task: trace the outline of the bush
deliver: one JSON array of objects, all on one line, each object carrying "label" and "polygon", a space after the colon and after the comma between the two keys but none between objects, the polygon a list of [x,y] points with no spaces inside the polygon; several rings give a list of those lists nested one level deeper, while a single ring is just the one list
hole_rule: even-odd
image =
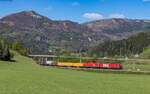
[{"label": "bush", "polygon": [[21,44],[18,40],[14,42],[11,46],[12,50],[14,50],[18,52],[22,55],[27,56],[30,54],[30,50],[26,48],[24,48],[22,44]]}]

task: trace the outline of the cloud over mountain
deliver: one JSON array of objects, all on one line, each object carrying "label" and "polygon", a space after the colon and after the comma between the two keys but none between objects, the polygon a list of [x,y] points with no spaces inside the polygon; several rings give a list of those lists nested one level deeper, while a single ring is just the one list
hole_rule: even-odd
[{"label": "cloud over mountain", "polygon": [[85,13],[83,16],[84,18],[97,20],[102,19],[104,19],[103,15],[96,13]]},{"label": "cloud over mountain", "polygon": [[122,14],[112,14],[108,17],[113,18],[124,18],[126,17]]}]

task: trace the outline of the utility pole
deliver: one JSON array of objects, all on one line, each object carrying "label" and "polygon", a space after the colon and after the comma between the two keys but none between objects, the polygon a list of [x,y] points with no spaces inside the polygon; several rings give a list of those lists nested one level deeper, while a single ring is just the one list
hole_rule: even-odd
[{"label": "utility pole", "polygon": [[135,62],[133,60],[132,67],[133,72],[135,69]]},{"label": "utility pole", "polygon": [[125,60],[127,61],[127,70],[129,70],[129,58],[126,56]]},{"label": "utility pole", "polygon": [[82,63],[81,56],[80,57],[80,63]]},{"label": "utility pole", "polygon": [[132,68],[134,70],[136,70],[135,63],[135,61],[134,60],[139,57],[139,54],[137,54],[133,57],[136,57],[133,59],[133,63]]},{"label": "utility pole", "polygon": [[[90,45],[90,44],[92,40],[89,36],[88,38],[87,47],[87,54],[89,53]],[[88,56],[90,55],[86,55]]]},{"label": "utility pole", "polygon": [[82,63],[81,54],[81,47],[80,49],[80,53],[79,51],[80,57],[80,63]]},{"label": "utility pole", "polygon": [[80,56],[80,63],[82,63],[81,54],[82,45],[81,47],[82,42],[82,38],[81,40],[79,39],[81,43],[80,46],[79,52]]}]

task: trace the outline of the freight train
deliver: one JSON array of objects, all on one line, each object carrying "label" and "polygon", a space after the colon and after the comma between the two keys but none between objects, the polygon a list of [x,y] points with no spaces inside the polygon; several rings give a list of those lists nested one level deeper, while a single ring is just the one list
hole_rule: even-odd
[{"label": "freight train", "polygon": [[119,63],[97,63],[99,62],[95,63],[86,63],[88,62],[82,63],[71,63],[65,62],[67,63],[63,62],[58,62],[58,63],[51,61],[43,61],[39,64],[42,65],[51,66],[66,67],[73,67],[88,68],[92,68],[107,69],[122,69],[123,68],[121,64]]}]

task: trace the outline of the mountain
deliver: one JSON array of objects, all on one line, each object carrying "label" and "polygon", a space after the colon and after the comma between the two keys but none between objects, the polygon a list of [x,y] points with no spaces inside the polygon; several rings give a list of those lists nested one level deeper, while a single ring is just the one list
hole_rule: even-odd
[{"label": "mountain", "polygon": [[[0,35],[6,39],[7,41],[11,43],[12,42],[15,40],[20,40],[25,47],[32,48],[33,52],[35,52],[35,54],[48,52],[49,47],[54,48],[56,51],[56,48],[60,48],[66,50],[66,49],[69,45],[73,46],[72,45],[76,48],[79,48],[80,45],[86,42],[88,42],[89,38],[94,38],[94,36],[92,30],[87,27],[74,22],[68,21],[55,21],[51,20],[46,17],[42,16],[39,14],[33,11],[25,11],[18,13],[9,15],[5,17],[0,20]],[[96,37],[99,39],[101,38]]]},{"label": "mountain", "polygon": [[102,33],[100,34],[106,37],[110,40],[119,40],[127,38],[130,36],[140,32],[146,31],[146,30],[150,29],[150,20],[138,20],[122,19],[105,19],[107,20],[102,20],[94,21],[85,23],[83,24],[87,26],[95,32],[97,32]]},{"label": "mountain", "polygon": [[138,33],[140,34],[134,35],[132,36],[127,39],[120,40],[116,41],[108,41],[97,46],[90,50],[89,53],[90,55],[95,56],[101,57],[106,56],[114,57],[115,56],[129,56],[133,55],[140,54],[146,49],[150,46],[150,29],[149,31]]},{"label": "mountain", "polygon": [[66,20],[67,21],[58,21],[52,20],[35,12],[36,11],[23,11],[21,12],[9,15],[0,19],[0,36],[4,38],[8,43],[11,43],[15,41],[15,40],[19,40],[26,48],[31,48],[33,54],[45,54],[50,53],[47,51],[59,52],[63,53],[64,52],[77,52],[81,51],[83,52],[88,51],[89,47],[93,47],[105,41],[110,40],[118,40],[122,39],[127,38],[132,35],[137,33],[142,32],[150,28],[149,26],[150,22],[149,20],[139,20],[119,19],[111,19],[94,21],[81,24],[74,22]]}]

